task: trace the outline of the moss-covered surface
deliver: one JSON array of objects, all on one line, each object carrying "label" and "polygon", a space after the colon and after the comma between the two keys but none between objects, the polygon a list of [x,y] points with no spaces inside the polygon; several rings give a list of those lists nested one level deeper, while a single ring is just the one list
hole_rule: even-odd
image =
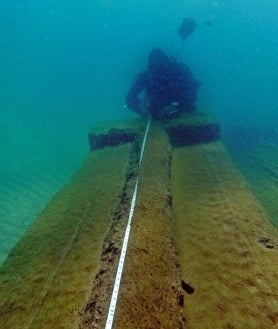
[{"label": "moss-covered surface", "polygon": [[177,255],[175,250],[171,225],[172,216],[170,186],[171,148],[166,134],[158,124],[152,124],[149,135],[140,172],[137,205],[135,210],[129,244],[119,298],[114,329],[153,328],[185,328],[185,320],[183,312],[183,295]]},{"label": "moss-covered surface", "polygon": [[208,144],[177,149],[173,150],[172,173],[172,187],[175,237],[182,269],[183,278],[195,288],[194,294],[188,296],[185,300],[185,312],[187,316],[187,328],[195,329],[228,328],[275,328],[278,323],[278,244],[277,231],[269,222],[262,208],[252,194],[246,183],[235,167],[220,141]]},{"label": "moss-covered surface", "polygon": [[113,121],[105,122],[96,126],[93,126],[90,131],[89,134],[96,134],[96,135],[100,134],[104,134],[109,132],[109,130],[114,129],[126,130],[133,131],[138,131],[142,132],[145,130],[147,119],[141,118],[143,119],[133,119],[121,121]]},{"label": "moss-covered surface", "polygon": [[128,120],[114,123],[110,122],[109,124],[103,124],[100,126],[92,128],[91,132],[88,135],[90,147],[91,150],[101,149],[107,146],[117,146],[122,144],[134,142],[137,137],[141,135],[144,131],[146,124],[146,122],[143,118],[139,120]]},{"label": "moss-covered surface", "polygon": [[[220,136],[220,127],[211,117],[204,113],[196,111],[183,114],[179,117],[175,118],[156,122],[162,128],[167,131],[172,147],[178,147],[203,143],[219,140]],[[141,120],[134,120],[124,121],[120,123],[115,123],[108,125],[104,125],[101,127],[93,128],[89,135],[89,141],[91,150],[100,149],[106,146],[116,146],[125,143],[134,141],[137,135],[143,133],[147,122],[142,118]]]},{"label": "moss-covered surface", "polygon": [[75,176],[70,184],[58,193],[17,246],[13,249],[0,271],[0,328],[10,329],[35,328],[75,328],[79,317],[78,310],[86,300],[93,276],[98,271],[98,263],[102,250],[104,238],[111,223],[111,217],[118,204],[118,196],[125,182],[126,167],[129,159],[130,145],[125,145],[114,149],[108,148],[90,154],[81,170]]},{"label": "moss-covered surface", "polygon": [[[221,142],[216,142],[184,147],[172,148],[165,127],[172,123],[152,122],[139,175],[138,193],[113,329],[156,329],[170,328],[211,329],[272,328],[278,325],[278,241],[277,230],[269,222],[264,211],[235,167]],[[137,175],[142,133],[147,123],[143,120],[139,124],[139,135],[133,143],[95,151],[90,154],[85,164],[69,185],[56,196],[22,240],[14,249],[0,271],[0,328],[10,329],[65,328],[93,329],[104,328],[108,310],[132,196]],[[201,113],[195,112],[172,121],[181,124],[201,125],[214,123],[209,117]]]},{"label": "moss-covered surface", "polygon": [[191,112],[185,113],[179,117],[168,120],[167,120],[160,123],[165,127],[179,125],[181,124],[187,126],[202,126],[206,125],[217,124],[217,122],[209,115],[204,112],[198,111],[193,111]]}]

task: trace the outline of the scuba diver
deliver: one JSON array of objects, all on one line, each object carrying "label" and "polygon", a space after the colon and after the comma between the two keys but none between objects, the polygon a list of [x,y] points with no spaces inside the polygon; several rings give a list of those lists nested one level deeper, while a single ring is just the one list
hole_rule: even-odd
[{"label": "scuba diver", "polygon": [[153,119],[164,119],[176,117],[182,113],[191,111],[195,109],[194,104],[196,100],[196,96],[200,83],[195,79],[193,77],[188,67],[183,64],[177,63],[174,58],[167,56],[160,48],[155,48],[150,53],[148,63],[148,69],[144,72],[138,75],[130,89],[126,97],[126,104],[129,109],[139,114],[143,115],[149,113]]}]

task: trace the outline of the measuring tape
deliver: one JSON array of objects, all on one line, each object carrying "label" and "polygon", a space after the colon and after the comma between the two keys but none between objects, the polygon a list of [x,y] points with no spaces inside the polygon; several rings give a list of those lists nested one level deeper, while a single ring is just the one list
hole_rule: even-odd
[{"label": "measuring tape", "polygon": [[[112,328],[116,307],[118,296],[123,270],[125,259],[128,243],[131,227],[132,220],[136,202],[138,186],[139,176],[137,176],[134,190],[132,198],[131,204],[128,221],[125,233],[120,257],[117,271],[114,286],[107,318],[105,329],[110,329]],[[139,161],[139,168],[140,168],[142,160],[146,142],[147,137],[150,125],[151,119],[149,119],[145,133],[141,149]]]}]

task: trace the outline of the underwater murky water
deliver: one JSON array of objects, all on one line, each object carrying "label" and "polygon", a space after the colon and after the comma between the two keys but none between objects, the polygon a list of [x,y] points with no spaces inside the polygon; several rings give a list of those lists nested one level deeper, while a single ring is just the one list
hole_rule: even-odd
[{"label": "underwater murky water", "polygon": [[[187,63],[202,84],[198,99],[198,108],[213,114],[225,132],[231,124],[238,126],[243,120],[256,128],[266,127],[278,121],[277,112],[278,96],[275,89],[278,81],[277,70],[277,2],[273,0],[265,2],[243,1],[178,1],[115,1],[103,0],[79,3],[72,1],[63,4],[56,1],[40,2],[33,0],[23,2],[3,0],[0,5],[1,26],[0,33],[2,44],[0,59],[3,64],[0,69],[0,147],[1,151],[0,166],[0,264],[11,249],[57,190],[69,181],[70,177],[79,167],[88,151],[87,132],[93,124],[111,119],[121,120],[132,115],[123,106],[126,92],[134,76],[145,67],[147,55],[151,48],[159,46],[168,53]],[[275,143],[262,142],[257,149],[249,148],[243,150],[239,147],[242,141],[239,137],[239,144],[233,143],[231,150],[241,171],[247,178],[263,206],[267,208],[272,221],[277,223],[276,196],[277,152]],[[184,16],[192,16],[200,25],[183,45],[176,32]],[[210,25],[201,23],[210,20]]]}]

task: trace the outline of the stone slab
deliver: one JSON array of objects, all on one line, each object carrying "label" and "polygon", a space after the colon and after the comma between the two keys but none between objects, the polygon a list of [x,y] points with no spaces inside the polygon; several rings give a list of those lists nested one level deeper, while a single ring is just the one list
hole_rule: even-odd
[{"label": "stone slab", "polygon": [[[161,121],[157,122],[167,131],[172,147],[178,147],[203,143],[208,143],[220,139],[220,127],[210,116],[202,112],[194,111],[173,119]],[[143,127],[146,125],[146,121],[142,119],[135,121],[125,121],[120,124],[119,123],[115,125],[112,124],[113,128],[109,128],[105,127],[101,130],[96,131],[96,129],[89,133],[89,142],[91,150],[103,148],[107,146],[117,146],[126,143],[130,143],[134,141],[139,132],[142,132]]]}]

